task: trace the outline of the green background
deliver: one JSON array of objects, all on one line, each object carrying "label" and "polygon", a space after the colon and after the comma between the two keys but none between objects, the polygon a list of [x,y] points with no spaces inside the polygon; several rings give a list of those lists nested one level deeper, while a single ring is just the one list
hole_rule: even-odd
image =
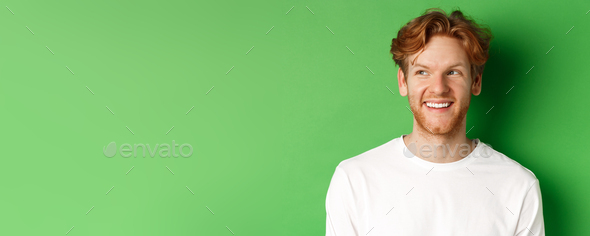
[{"label": "green background", "polygon": [[[397,69],[389,53],[390,42],[402,25],[432,6],[448,11],[456,7],[492,29],[491,55],[484,72],[482,94],[473,98],[467,119],[468,138],[479,138],[534,172],[540,181],[547,235],[577,235],[590,234],[589,163],[586,151],[590,130],[588,57],[590,53],[590,5],[586,0],[568,1],[567,5],[549,1],[506,1],[382,1],[378,2],[296,1],[26,1],[2,1],[0,13],[0,91],[2,170],[0,233],[4,235],[230,235],[325,235],[325,198],[329,182],[337,163],[412,131],[412,114],[407,110],[408,100],[399,95],[396,79]],[[101,149],[109,143],[170,143],[191,143],[194,154],[188,158],[141,158],[105,157]]]}]

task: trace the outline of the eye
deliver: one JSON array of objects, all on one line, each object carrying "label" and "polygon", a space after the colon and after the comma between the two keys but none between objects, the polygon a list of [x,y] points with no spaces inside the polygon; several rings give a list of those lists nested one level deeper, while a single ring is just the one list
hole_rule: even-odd
[{"label": "eye", "polygon": [[[417,71],[416,74],[422,75],[427,75],[425,74],[421,74],[422,72],[427,73],[425,71],[421,70]],[[452,71],[448,73],[455,72],[457,76],[459,73],[460,75],[459,71]]]}]

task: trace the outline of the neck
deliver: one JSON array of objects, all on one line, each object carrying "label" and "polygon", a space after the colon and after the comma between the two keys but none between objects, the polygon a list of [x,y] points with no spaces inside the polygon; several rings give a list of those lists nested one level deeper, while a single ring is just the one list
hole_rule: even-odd
[{"label": "neck", "polygon": [[428,129],[421,126],[415,120],[414,123],[413,132],[407,135],[403,138],[405,144],[414,155],[424,160],[436,163],[448,163],[458,161],[469,155],[476,146],[475,141],[467,138],[465,130],[465,119],[458,127],[453,128],[451,132],[444,134],[433,133]]}]

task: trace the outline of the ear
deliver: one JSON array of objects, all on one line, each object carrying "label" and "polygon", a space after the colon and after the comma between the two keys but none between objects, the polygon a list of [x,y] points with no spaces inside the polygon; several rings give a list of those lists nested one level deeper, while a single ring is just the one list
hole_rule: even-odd
[{"label": "ear", "polygon": [[477,96],[481,93],[482,79],[482,74],[478,74],[474,79],[474,80],[472,84],[472,88],[471,88],[473,95]]},{"label": "ear", "polygon": [[405,76],[401,68],[401,66],[398,70],[397,76],[398,78],[398,83],[399,91],[401,96],[407,96],[407,85]]}]

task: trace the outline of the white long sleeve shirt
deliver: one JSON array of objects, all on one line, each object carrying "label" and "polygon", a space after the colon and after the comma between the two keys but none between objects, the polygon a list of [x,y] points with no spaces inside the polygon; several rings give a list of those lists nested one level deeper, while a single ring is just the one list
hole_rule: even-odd
[{"label": "white long sleeve shirt", "polygon": [[326,203],[326,236],[365,236],[387,235],[400,236],[438,235],[443,236],[483,236],[488,235],[545,236],[540,186],[537,178],[532,172],[515,161],[476,139],[477,146],[468,156],[458,161],[449,163],[434,163],[415,156],[407,150],[402,135],[381,145],[354,157],[344,160],[336,167],[327,192]]}]

